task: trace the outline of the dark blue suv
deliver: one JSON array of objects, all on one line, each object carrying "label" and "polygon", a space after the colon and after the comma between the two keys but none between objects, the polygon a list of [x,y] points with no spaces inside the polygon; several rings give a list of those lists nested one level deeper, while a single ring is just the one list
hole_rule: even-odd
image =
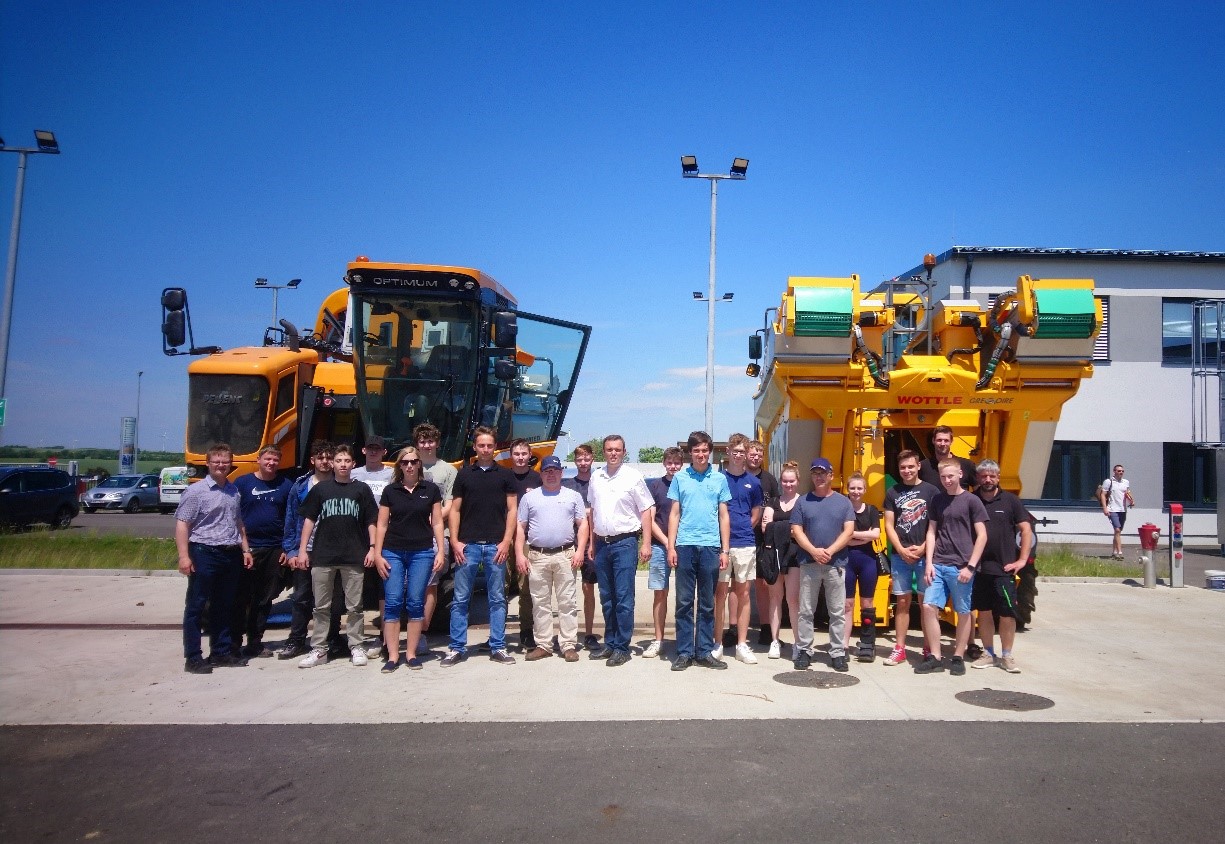
[{"label": "dark blue suv", "polygon": [[79,512],[77,486],[75,480],[62,470],[39,466],[0,466],[0,523],[21,527],[36,523],[47,523],[54,529],[68,528]]}]

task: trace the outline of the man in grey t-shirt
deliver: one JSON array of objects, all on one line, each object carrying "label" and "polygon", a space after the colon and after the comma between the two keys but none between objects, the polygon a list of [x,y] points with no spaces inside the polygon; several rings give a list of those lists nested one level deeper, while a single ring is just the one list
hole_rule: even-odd
[{"label": "man in grey t-shirt", "polygon": [[586,508],[580,493],[561,486],[562,466],[559,457],[549,455],[541,463],[542,486],[525,493],[519,503],[515,546],[518,571],[526,575],[532,596],[534,647],[524,658],[529,662],[554,655],[547,645],[553,637],[553,596],[556,591],[558,610],[559,645],[566,662],[577,662],[577,604],[574,572],[580,568],[586,555],[587,535]]},{"label": "man in grey t-shirt", "polygon": [[846,547],[854,530],[855,514],[849,499],[832,490],[833,468],[827,459],[819,457],[813,460],[811,467],[813,490],[795,505],[791,513],[791,533],[798,550],[801,577],[794,660],[795,670],[806,670],[811,662],[811,648],[813,640],[813,615],[822,584],[826,590],[826,602],[830,617],[829,631],[831,664],[835,671],[847,672],[845,614],[845,566],[848,556]]}]

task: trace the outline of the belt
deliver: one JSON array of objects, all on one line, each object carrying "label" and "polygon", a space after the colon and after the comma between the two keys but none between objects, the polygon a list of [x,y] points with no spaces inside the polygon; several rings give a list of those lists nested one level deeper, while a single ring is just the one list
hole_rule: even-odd
[{"label": "belt", "polygon": [[636,539],[641,536],[641,531],[634,531],[607,536],[601,536],[597,535],[597,539],[606,544],[612,544],[631,537]]},{"label": "belt", "polygon": [[560,553],[574,548],[575,544],[571,542],[565,545],[549,548],[532,545],[528,545],[529,550],[545,555],[550,555]]},{"label": "belt", "polygon": [[190,544],[213,549],[220,551],[228,552],[242,549],[240,544],[216,545],[192,541]]}]

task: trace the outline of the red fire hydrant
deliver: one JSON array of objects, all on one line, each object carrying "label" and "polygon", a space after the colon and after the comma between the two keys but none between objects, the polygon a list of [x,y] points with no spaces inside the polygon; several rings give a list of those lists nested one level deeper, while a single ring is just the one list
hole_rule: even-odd
[{"label": "red fire hydrant", "polygon": [[1144,588],[1155,588],[1156,584],[1155,567],[1155,555],[1161,528],[1151,523],[1145,523],[1138,528],[1142,551],[1141,558],[1144,569]]}]

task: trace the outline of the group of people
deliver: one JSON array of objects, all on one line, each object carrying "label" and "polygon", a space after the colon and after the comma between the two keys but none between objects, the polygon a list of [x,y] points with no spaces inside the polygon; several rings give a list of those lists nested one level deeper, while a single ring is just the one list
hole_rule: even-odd
[{"label": "group of people", "polygon": [[[258,471],[229,483],[232,453],[222,444],[208,452],[208,477],[187,490],[175,518],[180,570],[189,577],[183,631],[187,672],[210,673],[215,666],[241,666],[252,657],[298,658],[305,669],[345,654],[357,666],[381,657],[383,673],[421,668],[425,637],[437,600],[437,578],[454,559],[449,641],[439,665],[450,669],[469,658],[469,611],[476,578],[483,569],[489,613],[488,654],[496,664],[514,664],[506,636],[508,582],[513,577],[519,589],[520,646],[527,662],[558,656],[573,663],[585,647],[589,658],[617,668],[632,659],[636,573],[640,562],[648,564],[654,634],[641,656],[661,657],[673,574],[675,578],[675,672],[697,666],[725,670],[724,634],[738,662],[758,662],[749,638],[753,587],[768,659],[782,658],[782,608],[785,600],[796,630],[791,655],[796,670],[808,669],[814,657],[814,617],[822,588],[829,616],[829,660],[834,671],[849,671],[847,641],[858,591],[861,637],[854,655],[865,662],[874,660],[880,510],[863,500],[867,482],[857,473],[847,478],[846,495],[833,490],[834,468],[824,457],[810,463],[812,491],[800,496],[799,466],[789,461],[776,478],[763,468],[765,447],[740,433],[728,439],[726,469],[715,469],[711,436],[695,430],[682,448],[664,451],[664,476],[649,481],[625,462],[625,442],[618,434],[603,438],[604,465],[595,469],[591,447],[575,449],[576,476],[564,480],[561,460],[549,455],[533,470],[530,443],[512,442],[510,468],[495,462],[496,432],[483,426],[474,430],[474,459],[459,469],[437,459],[438,431],[425,423],[388,468],[382,439],[367,438],[360,468],[350,446],[316,442],[311,449],[312,472],[293,482],[278,477],[280,454],[274,445],[260,451]],[[999,489],[999,465],[951,457],[952,431],[942,427],[934,431],[932,459],[907,450],[898,456],[899,481],[883,500],[897,638],[885,666],[904,664],[911,595],[921,593],[924,649],[915,673],[941,671],[939,613],[948,602],[959,615],[949,671],[962,675],[975,610],[984,653],[972,665],[1018,671],[1013,655],[1017,599],[1012,576],[1027,563],[1032,538],[1028,514],[1014,495]],[[284,585],[287,571],[293,588],[291,629],[286,643],[275,652],[262,644],[270,607]],[[381,641],[365,646],[363,609],[378,600]],[[206,606],[211,655],[203,658],[200,630]],[[605,622],[602,642],[593,629],[597,599]],[[407,616],[406,648],[400,651],[400,622]],[[347,614],[345,636],[338,634],[343,609]],[[579,592],[584,606],[580,641]]]}]

